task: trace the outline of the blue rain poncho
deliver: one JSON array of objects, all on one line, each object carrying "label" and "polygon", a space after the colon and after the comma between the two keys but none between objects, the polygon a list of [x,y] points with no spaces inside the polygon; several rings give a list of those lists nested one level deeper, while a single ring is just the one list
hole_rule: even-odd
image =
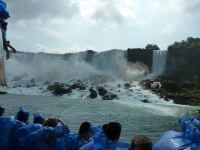
[{"label": "blue rain poncho", "polygon": [[94,141],[91,141],[91,142],[81,147],[80,150],[129,150],[130,146],[128,143],[121,142],[117,142],[109,141],[105,142],[105,144],[98,144],[98,146],[95,142],[94,144]]},{"label": "blue rain poncho", "polygon": [[21,143],[23,143],[23,147],[25,147],[29,150],[47,150],[51,148],[52,147],[51,143],[50,134],[52,133],[53,129],[54,128],[48,127],[44,127],[30,134],[25,138],[21,139]]},{"label": "blue rain poncho", "polygon": [[28,136],[29,134],[42,128],[43,126],[41,124],[35,123],[31,123],[29,124],[28,124],[23,127],[19,129],[19,136],[23,138],[24,137]]},{"label": "blue rain poncho", "polygon": [[18,120],[16,120],[12,128],[11,133],[11,149],[20,150],[20,143],[18,137],[19,137],[18,133],[19,129],[25,126],[26,124],[25,123]]},{"label": "blue rain poncho", "polygon": [[0,0],[0,19],[8,19],[10,16],[8,11],[7,8],[6,2],[4,0]]},{"label": "blue rain poncho", "polygon": [[58,126],[54,128],[50,127],[43,127],[38,130],[35,131],[31,133],[27,136],[26,137],[21,139],[20,142],[21,144],[22,142],[23,147],[29,150],[43,150],[56,149],[57,145],[57,140],[64,135],[64,134],[69,132],[67,127],[60,124],[58,124]]},{"label": "blue rain poncho", "polygon": [[[58,139],[57,144],[57,149],[60,150],[77,150],[84,145],[90,142],[93,139],[91,139],[88,141],[85,140],[81,138],[76,134],[72,134],[72,132],[70,135],[69,131],[67,135],[66,133],[62,138]],[[94,124],[96,125],[92,125],[90,128],[91,137],[94,137],[95,136],[102,130],[100,125],[98,124]]]},{"label": "blue rain poncho", "polygon": [[0,150],[8,150],[10,145],[11,133],[12,128],[15,123],[15,121],[14,117],[0,117]]},{"label": "blue rain poncho", "polygon": [[91,137],[95,137],[96,135],[102,131],[101,125],[99,124],[93,124],[90,128]]},{"label": "blue rain poncho", "polygon": [[128,150],[130,146],[129,144],[123,142],[108,140],[105,135],[102,129],[101,131],[97,133],[97,135],[93,137],[93,140],[89,143],[81,147],[80,150],[103,150],[101,149],[106,150]]},{"label": "blue rain poncho", "polygon": [[76,134],[72,134],[71,133],[67,134],[63,137],[58,140],[57,143],[57,150],[80,150],[78,149],[89,142],[90,141],[87,141],[81,138]]},{"label": "blue rain poncho", "polygon": [[18,137],[17,137],[20,144],[21,150],[25,150],[30,148],[28,147],[31,146],[26,144],[28,143],[24,143],[24,139],[30,134],[44,127],[40,124],[35,123],[31,123],[27,125],[26,125],[23,127],[19,129],[18,133]]},{"label": "blue rain poncho", "polygon": [[60,123],[58,123],[58,124],[54,129],[53,134],[52,132],[52,137],[57,138],[63,137],[64,135],[70,133],[69,127],[66,125],[64,125]]},{"label": "blue rain poncho", "polygon": [[200,118],[195,118],[191,119],[188,119],[184,121],[181,122],[182,128],[186,129],[184,131],[184,138],[186,138],[190,140],[191,140],[192,144],[191,145],[192,150],[200,149]]},{"label": "blue rain poncho", "polygon": [[163,134],[158,141],[154,144],[153,149],[154,150],[161,150],[159,149],[166,150],[176,149],[180,150],[188,148],[186,149],[190,150],[200,150],[200,119],[196,118],[185,118],[181,120],[180,121],[180,122],[182,129],[183,132],[168,131]]},{"label": "blue rain poncho", "polygon": [[153,150],[176,150],[174,149],[180,150],[178,149],[183,150],[187,148],[190,148],[191,142],[189,139],[185,138],[184,137],[182,132],[170,131],[168,131],[164,133],[153,146]]}]

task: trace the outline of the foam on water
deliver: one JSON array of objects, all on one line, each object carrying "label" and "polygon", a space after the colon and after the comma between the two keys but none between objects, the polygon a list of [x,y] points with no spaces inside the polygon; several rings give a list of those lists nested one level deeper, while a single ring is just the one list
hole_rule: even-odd
[{"label": "foam on water", "polygon": [[[101,86],[105,87],[108,91],[114,93],[118,95],[118,99],[117,99],[112,102],[117,103],[118,103],[125,106],[132,107],[133,109],[137,107],[137,108],[146,109],[150,111],[150,113],[156,113],[154,114],[160,113],[164,115],[172,116],[181,115],[177,107],[182,107],[182,108],[187,107],[189,106],[184,106],[176,105],[171,101],[168,102],[151,92],[152,91],[142,89],[142,88],[139,83],[135,81],[128,83],[132,86],[130,88],[126,89],[124,87],[125,81],[114,80],[112,81],[111,81],[99,84],[93,85],[93,87]],[[14,82],[9,82],[8,94],[9,93],[14,94],[35,95],[44,95],[49,96],[53,94],[47,90],[47,86],[43,83],[35,83],[31,86],[29,82],[31,81],[24,81],[19,82],[13,81]],[[89,99],[88,97],[90,93],[88,89],[92,86],[89,82],[85,82],[87,83],[86,88],[85,90],[73,90],[73,92],[72,93],[63,95],[64,98],[69,98],[82,100]],[[100,101],[102,100],[101,96],[97,95],[99,96],[94,100],[92,101]],[[141,102],[145,100],[149,102],[147,103]]]},{"label": "foam on water", "polygon": [[[87,52],[83,52],[74,54],[59,55],[47,54],[33,54],[19,53],[12,57],[7,63],[8,89],[8,93],[16,94],[35,95],[52,95],[47,89],[48,85],[43,82],[48,81],[52,84],[56,81],[69,84],[73,83],[73,79],[87,80],[85,90],[75,90],[70,94],[63,95],[62,97],[78,99],[88,99],[89,89],[91,86],[96,87],[101,85],[111,92],[117,94],[119,99],[114,100],[114,102],[134,108],[138,107],[147,108],[154,113],[162,113],[166,115],[173,115],[177,114],[177,109],[172,109],[172,106],[176,106],[171,101],[167,102],[151,92],[147,90],[143,90],[138,81],[139,78],[143,78],[147,68],[143,65],[139,64],[129,64],[126,60],[124,51],[120,50],[113,50],[104,52],[88,54]],[[167,53],[166,51],[154,51],[153,64],[153,74],[158,75],[162,74],[164,70]],[[131,88],[125,90],[124,85],[127,82],[131,84]],[[103,100],[99,95],[96,100]],[[148,103],[141,102],[146,100]],[[30,80],[34,78],[34,82]]]}]

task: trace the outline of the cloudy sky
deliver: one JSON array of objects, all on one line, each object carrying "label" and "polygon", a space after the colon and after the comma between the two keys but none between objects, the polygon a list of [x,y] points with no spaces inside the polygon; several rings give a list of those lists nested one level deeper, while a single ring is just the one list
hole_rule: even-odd
[{"label": "cloudy sky", "polygon": [[11,17],[8,22],[9,22],[8,38],[19,51],[45,52],[58,53],[75,52],[90,49],[101,51],[109,49],[123,49],[141,47],[145,47],[146,44],[151,43],[158,44],[162,49],[166,49],[168,45],[175,41],[179,41],[185,39],[190,36],[196,37],[200,37],[200,0],[6,0]]}]

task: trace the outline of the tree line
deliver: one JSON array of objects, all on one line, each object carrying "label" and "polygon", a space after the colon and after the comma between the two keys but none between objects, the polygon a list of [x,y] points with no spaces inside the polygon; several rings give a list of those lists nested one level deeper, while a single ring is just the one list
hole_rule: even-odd
[{"label": "tree line", "polygon": [[[168,46],[168,51],[169,49],[180,48],[193,48],[200,47],[200,38],[197,38],[189,37],[185,40],[183,40],[179,42],[175,41],[173,44]],[[155,44],[147,44],[145,48],[145,49],[150,50],[160,50],[159,46]]]}]

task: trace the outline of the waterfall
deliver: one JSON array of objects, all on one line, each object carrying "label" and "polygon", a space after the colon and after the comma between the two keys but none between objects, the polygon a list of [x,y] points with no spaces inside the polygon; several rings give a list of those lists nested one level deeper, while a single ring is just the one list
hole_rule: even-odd
[{"label": "waterfall", "polygon": [[152,71],[153,75],[157,76],[162,75],[165,71],[166,66],[167,54],[167,50],[154,50],[153,55],[153,62]]},{"label": "waterfall", "polygon": [[126,59],[125,55],[125,51],[121,50],[108,50],[110,51],[88,53],[88,51],[79,53],[59,55],[55,54],[46,54],[38,53],[34,54],[30,53],[18,53],[14,55],[7,63],[7,73],[9,81],[14,80],[19,77],[23,79],[31,79],[33,78],[39,81],[66,81],[74,79],[87,79],[91,77],[96,77],[98,76],[108,78],[126,80],[132,80],[137,79],[143,76],[147,71],[147,67],[139,63],[129,64]]}]

